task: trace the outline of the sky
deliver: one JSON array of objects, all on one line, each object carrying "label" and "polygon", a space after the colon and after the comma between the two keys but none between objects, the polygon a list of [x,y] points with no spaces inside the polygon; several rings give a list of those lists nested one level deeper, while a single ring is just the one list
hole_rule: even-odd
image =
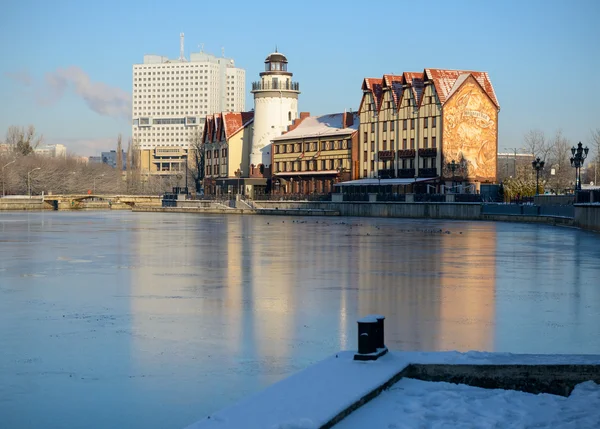
[{"label": "sky", "polygon": [[180,0],[175,3],[144,0],[90,2],[59,0],[51,1],[9,0],[3,3],[0,36],[0,141],[10,125],[34,125],[48,143],[64,143],[72,153],[88,156],[116,148],[117,135],[130,136],[132,65],[143,62],[143,54],[157,54],[175,58],[179,57],[179,33],[185,33],[186,57],[203,43],[205,51],[235,59],[236,66],[246,69],[246,110],[252,109],[251,84],[263,69],[265,57],[277,47],[289,59],[289,69],[300,84],[299,110],[319,115],[358,108],[362,97],[361,86],[363,78],[434,68],[488,71],[500,103],[499,126],[499,150],[504,151],[522,147],[524,133],[537,128],[552,136],[559,128],[572,143],[590,144],[591,130],[600,128],[600,0],[547,0],[493,1],[470,0],[409,2],[401,0],[374,3],[353,1],[255,2],[231,0],[224,2]]}]

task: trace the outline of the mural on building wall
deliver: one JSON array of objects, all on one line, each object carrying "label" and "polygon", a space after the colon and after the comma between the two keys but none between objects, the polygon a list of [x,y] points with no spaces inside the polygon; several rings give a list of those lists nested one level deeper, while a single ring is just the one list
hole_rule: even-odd
[{"label": "mural on building wall", "polygon": [[473,78],[469,77],[454,95],[453,94],[444,107],[443,136],[443,151],[444,163],[443,176],[448,179],[452,177],[452,173],[448,166],[454,159],[461,167],[455,171],[455,175],[482,182],[496,180],[497,134],[497,121],[498,113],[496,107]]}]

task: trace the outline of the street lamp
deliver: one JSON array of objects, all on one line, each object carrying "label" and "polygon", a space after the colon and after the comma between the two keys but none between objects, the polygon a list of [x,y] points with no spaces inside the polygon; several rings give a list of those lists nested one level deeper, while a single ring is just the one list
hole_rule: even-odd
[{"label": "street lamp", "polygon": [[5,183],[4,168],[13,163],[16,162],[16,159],[12,160],[14,161],[11,161],[2,167],[2,195],[4,198],[5,194]]},{"label": "street lamp", "polygon": [[580,141],[576,147],[571,147],[571,152],[573,156],[570,159],[571,166],[575,168],[576,174],[575,191],[581,190],[581,169],[589,151],[588,147],[583,148],[582,144]]},{"label": "street lamp", "polygon": [[546,162],[539,159],[541,158],[537,157],[533,162],[532,160],[532,166],[534,170],[535,168],[536,174],[536,190],[535,194],[539,196],[539,176],[540,170],[543,170],[545,163]]},{"label": "street lamp", "polygon": [[448,163],[448,166],[452,172],[452,189],[455,194],[455,171],[458,167],[459,165],[453,159],[451,163]]},{"label": "street lamp", "polygon": [[28,172],[28,176],[27,174],[28,180],[28,194],[30,198],[31,196],[31,185],[30,174],[34,171],[39,170],[42,168],[38,167],[33,169],[29,171]]},{"label": "street lamp", "polygon": [[101,178],[104,177],[104,174],[99,175],[101,176],[94,177],[93,182],[93,192],[95,195],[95,190],[96,180],[97,178]]}]

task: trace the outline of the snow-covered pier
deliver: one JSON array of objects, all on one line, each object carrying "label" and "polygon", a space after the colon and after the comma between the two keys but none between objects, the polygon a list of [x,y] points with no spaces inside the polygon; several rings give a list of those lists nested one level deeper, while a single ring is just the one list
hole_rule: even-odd
[{"label": "snow-covered pier", "polygon": [[[559,424],[594,428],[600,420],[600,355],[523,355],[504,353],[472,352],[389,352],[373,360],[356,359],[360,352],[348,351],[338,353],[238,403],[209,416],[191,425],[187,429],[229,428],[262,429],[322,429],[336,427],[350,429],[369,427],[374,428],[409,427],[426,422],[443,422],[460,427],[470,424],[476,419],[501,426],[506,421],[518,425],[521,417],[523,426],[532,425],[555,427]],[[363,338],[363,351],[370,351]],[[378,332],[375,341],[377,347],[379,336]]]}]

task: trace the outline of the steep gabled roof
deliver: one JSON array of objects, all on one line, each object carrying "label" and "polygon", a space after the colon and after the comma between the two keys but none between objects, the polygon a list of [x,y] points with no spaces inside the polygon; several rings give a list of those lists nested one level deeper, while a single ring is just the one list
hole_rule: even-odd
[{"label": "steep gabled roof", "polygon": [[224,128],[226,139],[230,138],[242,129],[251,123],[254,119],[254,112],[252,111],[250,112],[229,112],[223,113],[223,118]]},{"label": "steep gabled roof", "polygon": [[402,75],[384,75],[383,82],[383,89],[391,89],[393,100],[397,108],[400,105],[404,80]]},{"label": "steep gabled roof", "polygon": [[379,111],[381,103],[383,91],[383,79],[379,78],[365,78],[362,87],[363,91],[368,91],[372,93],[375,105],[375,110]]},{"label": "steep gabled roof", "polygon": [[420,104],[423,92],[424,86],[424,73],[414,72],[406,72],[403,74],[405,83],[411,87],[416,106]]},{"label": "steep gabled roof", "polygon": [[496,95],[487,72],[482,72],[462,70],[426,69],[425,69],[426,78],[432,81],[435,87],[436,91],[441,103],[444,104],[453,92],[455,92],[462,83],[467,79],[469,75],[472,75],[490,98],[497,108],[500,108]]}]

